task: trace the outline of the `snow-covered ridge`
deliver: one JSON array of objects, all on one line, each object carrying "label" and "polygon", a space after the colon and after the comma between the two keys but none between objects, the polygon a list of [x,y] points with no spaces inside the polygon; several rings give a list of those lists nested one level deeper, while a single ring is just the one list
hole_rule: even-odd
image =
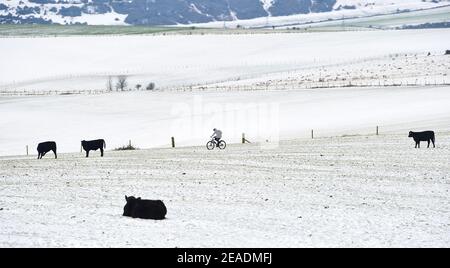
[{"label": "snow-covered ridge", "polygon": [[[271,17],[271,25],[280,25],[279,21],[289,20],[289,17],[294,16],[291,20],[315,20],[315,16],[325,19],[333,19],[344,16],[362,16],[431,8],[450,4],[449,0],[407,0],[403,1],[397,0],[301,0],[290,2],[283,0],[220,1],[212,3],[196,0],[186,0],[161,2],[157,1],[139,1],[135,0],[125,1],[83,0],[5,0],[0,3],[0,23],[50,23],[67,24],[84,23],[92,25],[122,25],[127,24],[138,25],[188,25],[200,23],[213,27],[223,27],[223,21],[235,21],[235,25],[260,26],[268,23],[266,18]],[[257,21],[262,19],[263,23]]]},{"label": "snow-covered ridge", "polygon": [[[0,65],[0,90],[85,90],[104,89],[108,76],[127,75],[137,83],[145,84],[154,81],[158,87],[173,87],[190,84],[205,84],[217,81],[223,81],[238,77],[255,77],[263,75],[296,70],[327,64],[339,64],[383,57],[396,53],[409,54],[424,53],[443,54],[448,47],[450,29],[437,30],[336,32],[323,35],[317,33],[305,34],[203,35],[147,36],[127,36],[44,38],[2,38],[1,43],[2,58],[9,64]],[[430,72],[434,68],[424,69],[424,73]],[[147,64],[150,62],[158,62],[158,64]],[[83,49],[88,44],[93,44]]]},{"label": "snow-covered ridge", "polygon": [[104,4],[104,7],[107,8],[107,12],[99,10],[98,6],[86,4],[79,0],[68,0],[64,1],[58,0],[48,0],[52,3],[43,3],[38,0],[7,0],[3,5],[8,7],[3,9],[0,3],[0,23],[21,23],[21,21],[25,22],[34,23],[78,24],[100,25],[126,25],[125,21],[126,15],[115,12],[108,4]]},{"label": "snow-covered ridge", "polygon": [[[439,15],[441,21],[450,21],[450,12],[447,12],[447,8],[450,7],[450,1],[430,2],[426,2],[414,0],[404,1],[382,0],[363,1],[353,0],[338,0],[333,7],[333,11],[329,12],[324,12],[304,14],[297,14],[285,16],[270,17],[264,17],[245,20],[239,20],[226,22],[226,27],[230,28],[241,27],[251,28],[272,27],[280,28],[306,25],[310,25],[314,23],[323,22],[330,23],[334,21],[338,21],[359,18],[369,18],[377,16],[390,15],[395,15],[400,17],[404,14],[414,14],[414,12],[421,12],[430,11],[432,16],[432,13],[441,9],[443,14],[447,13],[446,16]],[[222,22],[208,22],[210,23],[193,24],[194,26],[203,27],[219,28],[224,26]],[[396,23],[391,26],[399,26]]]}]

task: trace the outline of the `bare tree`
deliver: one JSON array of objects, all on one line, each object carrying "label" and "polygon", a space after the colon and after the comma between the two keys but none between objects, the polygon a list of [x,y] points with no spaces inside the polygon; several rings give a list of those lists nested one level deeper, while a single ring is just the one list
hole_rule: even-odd
[{"label": "bare tree", "polygon": [[112,78],[111,76],[108,76],[108,79],[106,85],[108,91],[113,91],[113,87]]},{"label": "bare tree", "polygon": [[123,75],[119,76],[118,75],[118,80],[116,84],[116,88],[119,92],[120,89],[120,91],[124,91],[128,85],[127,78],[127,76]]}]

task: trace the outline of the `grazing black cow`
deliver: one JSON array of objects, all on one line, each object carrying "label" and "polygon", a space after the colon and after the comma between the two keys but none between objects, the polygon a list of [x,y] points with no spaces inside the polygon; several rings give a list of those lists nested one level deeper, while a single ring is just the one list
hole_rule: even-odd
[{"label": "grazing black cow", "polygon": [[134,218],[150,219],[159,220],[165,219],[165,216],[167,212],[166,206],[164,204],[161,200],[144,200],[139,197],[137,199],[133,196],[129,197],[125,196],[126,204],[124,207],[124,211],[123,216],[128,216]]},{"label": "grazing black cow", "polygon": [[433,148],[435,148],[435,135],[434,131],[430,131],[416,132],[410,131],[408,137],[412,137],[414,139],[415,143],[415,148],[420,148],[420,141],[427,141],[428,143],[427,149],[430,145],[430,140],[433,144]]},{"label": "grazing black cow", "polygon": [[97,139],[99,140],[84,141],[86,140],[81,141],[82,148],[86,151],[86,157],[89,157],[89,151],[92,150],[96,151],[96,150],[100,149],[101,155],[102,158],[103,156],[104,151],[103,148],[106,148],[106,144],[104,140],[102,139]]},{"label": "grazing black cow", "polygon": [[37,148],[38,154],[38,159],[42,159],[42,157],[48,152],[52,150],[55,156],[55,160],[57,158],[57,154],[56,143],[53,141],[46,141],[48,142],[43,142],[38,144]]}]

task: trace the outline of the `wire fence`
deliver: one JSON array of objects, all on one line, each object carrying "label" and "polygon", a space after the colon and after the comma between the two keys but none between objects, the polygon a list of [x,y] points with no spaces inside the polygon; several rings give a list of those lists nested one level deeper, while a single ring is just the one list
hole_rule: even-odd
[{"label": "wire fence", "polygon": [[112,91],[102,90],[0,90],[0,96],[41,96],[62,95],[68,95],[81,94],[86,95],[103,94],[111,92]]},{"label": "wire fence", "polygon": [[[403,73],[403,69],[396,66],[389,67],[402,70],[393,72],[389,69],[388,74],[366,73],[356,73],[359,67],[336,74],[336,67],[344,66],[373,65],[377,63],[397,60],[404,61],[397,63],[404,67],[407,63],[411,65],[408,61],[427,58],[431,55],[440,56],[442,52],[433,51],[427,53],[415,53],[409,54],[395,53],[379,56],[360,58],[327,60],[328,64],[323,64],[323,60],[312,59],[308,62],[290,61],[260,62],[256,65],[245,62],[237,63],[226,68],[241,67],[246,70],[217,79],[204,79],[200,82],[177,83],[165,86],[163,82],[154,89],[161,91],[237,91],[270,90],[308,89],[354,87],[391,87],[414,86],[450,86],[450,78],[447,70],[433,71],[436,76],[408,74]],[[145,85],[139,88],[129,87],[125,90],[112,90],[99,83],[103,78],[106,85],[108,79],[124,76],[135,79],[150,80],[157,82],[161,77],[177,76],[181,70],[181,76],[188,76],[189,72],[200,72],[219,69],[224,66],[216,64],[198,65],[192,65],[166,66],[157,73],[150,73],[141,68],[130,69],[112,72],[99,72],[72,74],[63,74],[0,85],[0,96],[30,96],[82,94],[87,95],[102,94],[114,92],[137,91],[146,91]],[[31,89],[29,85],[52,81],[68,80],[75,84],[79,79],[93,81],[100,87],[83,89]],[[262,82],[251,82],[250,79],[256,79]],[[335,68],[334,72],[329,72],[330,68]],[[155,79],[148,79],[156,74]],[[431,57],[431,62],[436,65]],[[256,66],[256,71],[251,70]],[[444,64],[440,68],[445,68]]]},{"label": "wire fence", "polygon": [[335,81],[319,81],[321,80],[301,82],[291,81],[269,82],[247,85],[249,84],[223,85],[204,85],[184,86],[168,88],[164,88],[163,90],[170,91],[244,91],[267,90],[280,90],[303,89],[341,88],[350,87],[397,87],[432,86],[450,86],[450,79],[419,79],[412,81],[400,79],[387,79],[385,80],[375,80],[361,81],[357,80]]},{"label": "wire fence", "polygon": [[104,89],[76,90],[0,90],[0,96],[41,96],[64,95],[94,95],[135,91],[162,91],[175,92],[179,91],[184,92],[209,91],[252,91],[275,90],[315,89],[340,88],[360,87],[367,88],[393,87],[446,86],[450,86],[450,79],[418,79],[412,80],[396,79],[374,80],[360,80],[330,81],[320,81],[322,80],[301,82],[293,81],[283,81],[267,82],[255,84],[216,85],[205,84],[201,85],[191,85],[164,87],[155,88],[154,90],[138,89],[131,89],[115,91]]}]

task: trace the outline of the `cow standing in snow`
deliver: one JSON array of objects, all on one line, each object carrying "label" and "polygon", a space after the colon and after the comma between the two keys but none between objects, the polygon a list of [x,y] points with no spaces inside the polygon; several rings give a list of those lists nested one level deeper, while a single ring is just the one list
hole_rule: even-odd
[{"label": "cow standing in snow", "polygon": [[100,149],[101,155],[101,157],[103,157],[104,151],[103,149],[106,148],[106,144],[104,140],[102,139],[96,139],[98,140],[84,141],[86,140],[81,141],[82,148],[86,151],[86,157],[89,157],[89,151],[92,150],[96,151],[96,150]]},{"label": "cow standing in snow", "polygon": [[42,157],[48,152],[52,150],[55,156],[55,160],[57,158],[56,145],[57,144],[53,141],[46,141],[48,142],[43,142],[38,144],[37,148],[38,154],[38,159],[42,159]]},{"label": "cow standing in snow", "polygon": [[435,147],[435,135],[434,131],[430,131],[416,132],[410,131],[408,137],[412,137],[414,139],[415,143],[415,148],[420,148],[420,141],[427,141],[428,143],[427,149],[430,145],[430,141],[432,142],[433,146],[434,149]]}]

